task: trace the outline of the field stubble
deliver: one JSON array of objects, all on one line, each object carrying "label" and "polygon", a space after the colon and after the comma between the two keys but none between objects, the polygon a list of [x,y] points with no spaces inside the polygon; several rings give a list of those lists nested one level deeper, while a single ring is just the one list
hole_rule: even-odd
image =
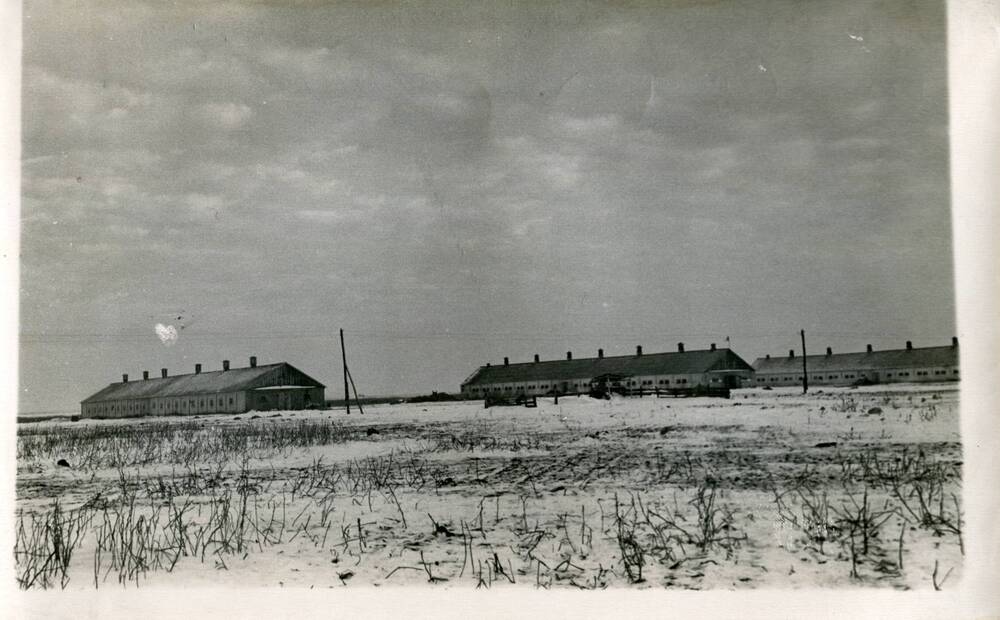
[{"label": "field stubble", "polygon": [[611,586],[701,588],[872,586],[899,588],[947,588],[957,582],[962,565],[961,448],[958,438],[957,390],[938,388],[831,390],[805,396],[789,391],[738,391],[732,400],[623,399],[606,402],[583,398],[541,402],[538,409],[482,409],[480,404],[379,407],[347,418],[342,411],[23,425],[18,434],[16,565],[21,588],[198,585],[333,587],[412,584],[600,588]]}]

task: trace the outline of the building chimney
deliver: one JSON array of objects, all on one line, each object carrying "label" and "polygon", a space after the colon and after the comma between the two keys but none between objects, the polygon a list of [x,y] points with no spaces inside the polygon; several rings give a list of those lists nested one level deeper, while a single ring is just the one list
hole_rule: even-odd
[{"label": "building chimney", "polygon": [[566,354],[566,359],[568,360],[572,360],[572,352],[570,351],[569,350]]},{"label": "building chimney", "polygon": [[769,355],[771,354],[766,354],[765,357],[765,359],[769,360],[771,356]]},{"label": "building chimney", "polygon": [[486,365],[487,368],[491,367],[491,363],[487,362]]},{"label": "building chimney", "polygon": [[230,364],[229,360],[223,360],[222,365],[223,363],[223,371],[228,371],[230,368]]},{"label": "building chimney", "polygon": [[509,359],[508,357],[504,357],[504,366],[509,366]]},{"label": "building chimney", "polygon": [[957,336],[953,336],[952,339],[952,346],[954,347],[958,347],[958,340]]},{"label": "building chimney", "polygon": [[128,374],[123,374],[122,377],[122,383],[128,383]]},{"label": "building chimney", "polygon": [[148,380],[149,378],[149,372],[148,370],[144,370],[143,373],[143,380]]},{"label": "building chimney", "polygon": [[598,358],[600,359],[604,357],[604,350],[600,348],[598,350]]},{"label": "building chimney", "polygon": [[257,365],[257,360],[256,356],[251,356],[249,359],[250,367],[254,369]]},{"label": "building chimney", "polygon": [[168,376],[168,369],[166,368],[162,368],[161,371],[161,377],[163,378],[167,378]]},{"label": "building chimney", "polygon": [[678,352],[683,353],[684,351],[684,346],[683,342],[679,342],[677,346],[678,350]]},{"label": "building chimney", "polygon": [[832,354],[832,349],[831,347],[827,347],[826,350],[826,354],[827,356],[831,356]]},{"label": "building chimney", "polygon": [[539,356],[538,354],[534,354],[534,362],[537,363],[540,361]]},{"label": "building chimney", "polygon": [[908,350],[912,350],[913,347],[912,342],[913,341],[906,341],[906,349]]},{"label": "building chimney", "polygon": [[200,363],[196,363],[198,364],[195,364],[195,374],[200,374],[202,369],[202,365]]},{"label": "building chimney", "polygon": [[711,343],[710,346],[710,350],[712,351],[716,351],[716,343]]},{"label": "building chimney", "polygon": [[873,352],[873,348],[872,344],[867,344],[866,349],[868,354]]},{"label": "building chimney", "polygon": [[789,358],[794,358],[795,354],[794,349],[790,349],[789,352]]},{"label": "building chimney", "polygon": [[636,356],[642,356],[643,353],[641,345],[637,345],[636,350]]}]

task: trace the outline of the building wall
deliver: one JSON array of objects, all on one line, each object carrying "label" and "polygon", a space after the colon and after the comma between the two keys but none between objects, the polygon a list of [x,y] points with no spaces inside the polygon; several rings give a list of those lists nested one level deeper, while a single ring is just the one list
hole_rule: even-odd
[{"label": "building wall", "polygon": [[311,406],[322,407],[324,403],[324,388],[311,388],[307,390],[298,389],[288,390],[242,391],[208,394],[121,400],[96,403],[86,403],[81,406],[81,417],[92,418],[113,418],[167,415],[193,415],[227,413],[242,413],[252,410],[301,410]]},{"label": "building wall", "polygon": [[[555,380],[495,383],[466,385],[462,387],[462,395],[471,398],[483,398],[488,394],[515,396],[520,394],[541,396],[555,389],[562,394],[585,393],[589,391],[592,376]],[[718,373],[690,373],[688,374],[648,375],[630,377],[622,382],[622,387],[635,390],[642,389],[652,392],[658,389],[681,388],[690,388],[698,386],[721,387],[724,381]],[[729,373],[741,377],[743,385],[751,385],[752,371],[735,370]],[[567,389],[562,389],[565,382]]]},{"label": "building wall", "polygon": [[278,390],[252,390],[247,393],[248,410],[266,411],[271,410],[301,410],[310,407],[322,407],[324,403],[324,388],[311,388],[307,390],[300,389]]},{"label": "building wall", "polygon": [[[927,383],[959,380],[959,371],[957,366],[939,366],[935,367],[899,368],[887,368],[874,371],[869,369],[859,370],[848,369],[808,373],[810,385],[835,385],[846,386],[851,385],[863,378],[876,383]],[[802,384],[802,372],[792,373],[757,373],[752,384],[758,387],[769,386],[796,386]]]},{"label": "building wall", "polygon": [[129,399],[83,404],[81,408],[81,417],[106,418],[113,418],[170,415],[192,415],[214,413],[237,413],[245,411],[245,395],[242,391],[212,394],[146,398],[142,399]]}]

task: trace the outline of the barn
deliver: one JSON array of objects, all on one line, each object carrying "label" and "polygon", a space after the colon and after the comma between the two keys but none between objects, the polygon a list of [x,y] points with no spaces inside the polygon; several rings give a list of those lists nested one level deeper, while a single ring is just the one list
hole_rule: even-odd
[{"label": "barn", "polygon": [[81,418],[112,418],[163,415],[181,415],[227,413],[241,413],[253,410],[297,410],[322,407],[324,403],[324,385],[287,363],[258,365],[256,357],[250,357],[248,368],[231,368],[228,360],[222,361],[222,370],[202,372],[201,364],[196,364],[192,374],[169,376],[167,369],[161,369],[161,377],[151,379],[148,371],[143,371],[141,380],[129,380],[128,374],[122,375],[122,381],[111,384],[81,402]]},{"label": "barn", "polygon": [[[806,368],[810,385],[841,385],[957,381],[959,377],[958,339],[953,337],[951,346],[942,346],[915,348],[909,340],[904,349],[876,350],[869,344],[864,352],[835,353],[828,347],[825,354],[806,356]],[[790,350],[788,356],[758,358],[753,365],[755,373],[754,383],[758,386],[782,386],[801,385],[803,378],[802,358]]]},{"label": "barn", "polygon": [[753,367],[728,348],[717,348],[713,343],[709,349],[686,351],[683,343],[679,343],[677,352],[644,354],[640,345],[634,355],[605,357],[603,350],[599,348],[597,357],[574,359],[571,352],[567,352],[566,359],[541,361],[536,354],[532,362],[511,364],[505,357],[502,365],[487,364],[479,368],[461,384],[462,395],[467,398],[484,398],[489,395],[504,396],[587,393],[593,383],[612,382],[626,389],[653,391],[659,389],[709,387],[734,388],[750,382]]}]

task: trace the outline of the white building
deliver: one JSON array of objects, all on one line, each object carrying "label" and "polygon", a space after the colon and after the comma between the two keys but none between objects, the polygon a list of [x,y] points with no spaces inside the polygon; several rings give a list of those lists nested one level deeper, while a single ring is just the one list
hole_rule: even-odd
[{"label": "white building", "polygon": [[[870,344],[865,352],[835,354],[828,347],[825,355],[810,355],[805,358],[809,385],[836,385],[958,381],[959,375],[958,340],[954,337],[950,346],[914,348],[909,340],[904,349],[875,351]],[[755,386],[778,386],[801,385],[803,380],[803,361],[801,356],[796,357],[794,351],[789,351],[788,356],[758,358],[753,365],[755,375],[754,382]]]},{"label": "white building", "polygon": [[541,361],[536,354],[533,362],[511,364],[506,357],[502,365],[486,364],[475,371],[461,386],[462,395],[469,398],[483,398],[491,394],[503,396],[587,393],[594,381],[607,380],[629,390],[643,389],[652,392],[657,389],[706,387],[733,388],[749,385],[752,375],[752,367],[731,350],[717,348],[714,344],[707,350],[685,351],[683,343],[678,343],[678,352],[643,354],[641,347],[637,347],[635,355],[606,357],[600,349],[597,357],[576,359],[568,352],[565,360]]}]

